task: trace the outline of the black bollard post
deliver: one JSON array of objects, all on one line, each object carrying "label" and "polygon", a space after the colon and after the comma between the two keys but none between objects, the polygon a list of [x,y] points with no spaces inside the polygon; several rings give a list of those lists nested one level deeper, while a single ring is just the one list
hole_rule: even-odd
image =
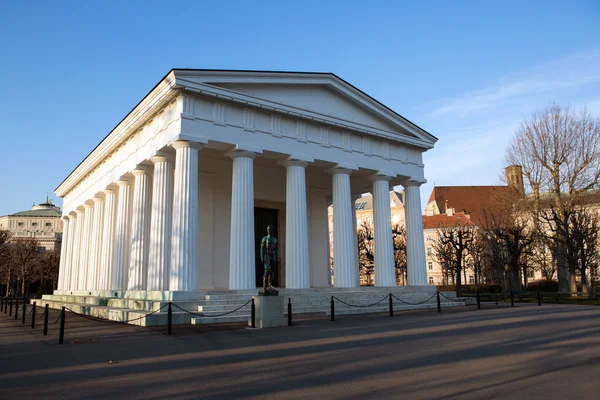
[{"label": "black bollard post", "polygon": [[167,334],[170,335],[172,334],[172,304],[170,301],[168,304],[168,330]]},{"label": "black bollard post", "polygon": [[389,297],[389,313],[390,317],[393,317],[393,304],[392,295],[390,292]]},{"label": "black bollard post", "polygon": [[514,307],[514,295],[512,289],[510,291],[511,307]]},{"label": "black bollard post", "polygon": [[436,292],[437,296],[437,311],[441,313],[441,303],[440,292],[438,291]]},{"label": "black bollard post", "polygon": [[292,326],[292,307],[291,298],[288,298],[288,326]]},{"label": "black bollard post", "polygon": [[255,304],[254,298],[253,297],[251,304],[251,327],[254,328],[256,327],[256,320],[255,322],[256,317]]},{"label": "black bollard post", "polygon": [[61,309],[60,324],[59,340],[59,344],[63,344],[64,343],[64,339],[65,319],[65,309],[64,305]]},{"label": "black bollard post", "polygon": [[541,292],[539,291],[537,292],[538,302],[538,306],[541,306],[542,304],[542,299]]},{"label": "black bollard post", "polygon": [[331,296],[330,309],[331,307],[331,320],[332,322],[335,321],[335,309],[334,296]]},{"label": "black bollard post", "polygon": [[43,336],[47,336],[48,332],[48,319],[49,307],[47,303],[45,306],[44,319]]},{"label": "black bollard post", "polygon": [[32,314],[31,321],[31,329],[33,329],[35,328],[36,310],[36,302],[33,302]]},{"label": "black bollard post", "polygon": [[476,293],[477,308],[480,309],[481,309],[481,305],[480,298],[479,290],[477,288]]},{"label": "black bollard post", "polygon": [[9,301],[9,317],[12,316],[12,310],[13,306],[12,301],[12,297]]},{"label": "black bollard post", "polygon": [[4,296],[1,300],[0,298],[0,312],[3,312],[4,310],[5,300]]},{"label": "black bollard post", "polygon": [[17,320],[18,320],[19,308],[19,300],[20,299],[16,298],[15,307],[15,315],[14,319]]},{"label": "black bollard post", "polygon": [[23,325],[25,324],[26,320],[26,306],[27,302],[25,301],[24,300],[23,306],[22,321],[21,321]]}]

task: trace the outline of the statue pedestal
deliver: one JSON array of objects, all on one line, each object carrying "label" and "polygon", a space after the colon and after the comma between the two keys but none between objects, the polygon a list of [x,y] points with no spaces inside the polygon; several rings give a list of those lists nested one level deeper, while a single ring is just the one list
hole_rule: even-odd
[{"label": "statue pedestal", "polygon": [[[284,296],[274,296],[253,296],[255,304],[255,318],[256,328],[265,328],[283,326],[287,324],[286,320],[284,317]],[[251,326],[251,320],[249,320],[248,325]]]}]

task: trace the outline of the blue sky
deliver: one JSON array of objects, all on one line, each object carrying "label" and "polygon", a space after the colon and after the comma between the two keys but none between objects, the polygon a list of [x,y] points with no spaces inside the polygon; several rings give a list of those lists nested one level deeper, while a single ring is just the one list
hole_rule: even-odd
[{"label": "blue sky", "polygon": [[424,202],[434,185],[496,184],[503,169],[504,149],[523,118],[552,102],[578,107],[587,104],[590,111],[600,117],[600,3],[596,0],[582,1],[422,2],[345,1],[162,2],[154,1],[0,1],[0,78],[0,162],[1,180],[0,215],[20,211],[44,199],[47,192],[56,199],[53,190],[92,149],[172,67],[266,70],[332,71],[439,138],[435,149],[425,154],[427,184],[421,189]]}]

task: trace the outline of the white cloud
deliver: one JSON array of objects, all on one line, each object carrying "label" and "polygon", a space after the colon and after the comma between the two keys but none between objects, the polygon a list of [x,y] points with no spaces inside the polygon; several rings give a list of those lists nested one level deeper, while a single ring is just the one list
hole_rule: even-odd
[{"label": "white cloud", "polygon": [[506,78],[501,82],[479,90],[466,93],[451,99],[447,99],[428,115],[431,119],[449,115],[462,118],[480,111],[494,108],[505,103],[515,101],[515,99],[580,87],[600,81],[600,49],[594,49],[590,51],[575,54],[556,60],[536,66],[520,73],[518,78]]}]

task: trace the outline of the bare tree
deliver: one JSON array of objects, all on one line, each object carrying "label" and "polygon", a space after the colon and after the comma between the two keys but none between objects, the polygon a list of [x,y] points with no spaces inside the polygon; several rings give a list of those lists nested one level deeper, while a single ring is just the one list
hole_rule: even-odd
[{"label": "bare tree", "polygon": [[443,282],[445,284],[455,283],[456,272],[454,266],[455,261],[454,248],[446,243],[442,239],[440,235],[433,242],[432,247],[434,256],[437,262],[440,267],[442,272]]},{"label": "bare tree", "polygon": [[10,249],[8,241],[10,240],[11,236],[10,232],[8,230],[0,229],[0,273],[3,279],[6,284],[6,295],[8,295],[10,286],[11,278],[11,269],[12,271],[10,260]]},{"label": "bare tree", "polygon": [[406,246],[406,231],[404,226],[400,224],[395,224],[392,229],[394,252],[394,262],[396,273],[396,282],[400,281],[402,285],[407,285],[407,269]]},{"label": "bare tree", "polygon": [[482,226],[488,239],[493,260],[492,264],[498,269],[503,269],[503,276],[510,289],[520,289],[522,285],[521,274],[523,270],[523,257],[529,253],[534,239],[533,233],[528,225],[529,214],[524,209],[523,204],[527,201],[517,192],[517,191],[497,194],[492,206],[483,211],[483,222]]},{"label": "bare tree", "polygon": [[25,295],[26,283],[29,277],[36,265],[40,252],[39,242],[33,238],[17,238],[11,245],[11,258],[17,274],[21,282],[21,294]]},{"label": "bare tree", "polygon": [[357,233],[359,268],[359,272],[362,279],[366,284],[373,284],[374,262],[374,245],[373,240],[374,236],[373,231],[373,227],[365,221],[360,226]]},{"label": "bare tree", "polygon": [[53,289],[57,289],[60,259],[60,248],[42,252],[37,259],[37,261],[34,266],[34,271],[40,280],[40,286],[42,289],[42,295],[46,282]]},{"label": "bare tree", "polygon": [[[509,166],[515,164],[523,166],[523,173],[534,198],[535,222],[537,228],[537,218],[541,210],[542,194],[547,193],[553,197],[556,220],[554,224],[563,226],[562,231],[569,232],[568,211],[572,203],[580,194],[598,187],[600,180],[600,120],[591,116],[586,109],[576,112],[567,107],[553,105],[540,112],[537,112],[523,122],[520,128],[507,150],[506,159]],[[568,269],[566,249],[560,242],[556,250],[559,291],[566,292],[570,290],[570,278]]]},{"label": "bare tree", "polygon": [[471,250],[475,235],[475,227],[471,226],[454,226],[456,227],[442,228],[438,229],[439,237],[433,247],[436,252],[441,252],[435,255],[438,259],[442,256],[451,257],[451,265],[456,278],[456,294],[459,298],[462,294],[462,285],[461,272],[463,272],[465,257],[469,255]]}]

